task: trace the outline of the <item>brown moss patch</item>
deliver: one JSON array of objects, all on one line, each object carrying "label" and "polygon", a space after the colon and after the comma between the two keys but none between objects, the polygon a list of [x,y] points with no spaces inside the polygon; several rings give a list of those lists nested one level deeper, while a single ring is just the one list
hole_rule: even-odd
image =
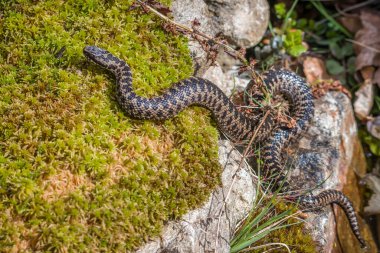
[{"label": "brown moss patch", "polygon": [[94,184],[91,179],[85,174],[73,174],[69,169],[64,169],[56,172],[59,173],[52,175],[45,179],[41,183],[41,188],[44,190],[41,196],[44,200],[49,201],[53,201],[62,198],[67,197],[71,193],[78,189],[83,188],[87,191],[89,191],[94,188]]}]

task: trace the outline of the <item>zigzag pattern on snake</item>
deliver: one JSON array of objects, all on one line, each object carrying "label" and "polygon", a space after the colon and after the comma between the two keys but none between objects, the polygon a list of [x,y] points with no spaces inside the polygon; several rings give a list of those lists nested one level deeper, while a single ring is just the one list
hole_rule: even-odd
[{"label": "zigzag pattern on snake", "polygon": [[[125,112],[134,118],[154,120],[163,120],[171,118],[190,105],[198,105],[208,108],[212,113],[221,131],[235,141],[249,140],[258,128],[260,118],[253,116],[247,115],[239,111],[225,94],[214,84],[206,79],[191,77],[175,84],[162,95],[150,98],[145,98],[137,95],[132,88],[132,73],[127,63],[105,50],[92,46],[86,46],[83,51],[85,56],[94,62],[110,71],[115,75],[117,82],[117,98],[120,105]],[[290,101],[292,118],[296,121],[296,126],[291,128],[279,127],[273,131],[270,117],[258,130],[255,141],[265,143],[263,149],[264,169],[268,175],[278,174],[280,178],[284,178],[281,168],[281,153],[291,137],[295,137],[305,130],[314,113],[313,97],[309,87],[303,79],[292,72],[285,70],[269,70],[262,77],[268,91],[272,94],[280,94]],[[315,209],[335,203],[342,207],[346,214],[353,232],[363,248],[366,244],[360,234],[357,218],[351,202],[344,194],[336,190],[326,190],[316,196],[300,196],[296,198],[301,206],[306,208]]]}]

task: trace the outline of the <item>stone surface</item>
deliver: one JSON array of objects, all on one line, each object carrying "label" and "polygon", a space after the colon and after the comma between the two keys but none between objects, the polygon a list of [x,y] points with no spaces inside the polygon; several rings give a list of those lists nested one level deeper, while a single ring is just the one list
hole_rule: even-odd
[{"label": "stone surface", "polygon": [[[292,145],[288,148],[287,167],[293,168],[289,174],[290,184],[296,189],[313,189],[314,194],[326,189],[334,189],[343,190],[353,201],[357,211],[362,205],[356,180],[356,174],[363,175],[365,171],[365,162],[358,138],[356,125],[350,100],[341,93],[333,92],[326,95],[316,101],[316,110],[315,117],[308,131]],[[160,238],[146,244],[139,252],[209,252],[229,252],[228,242],[236,224],[248,212],[255,194],[249,168],[245,165],[239,170],[240,155],[233,151],[229,160],[225,159],[232,149],[225,141],[221,141],[220,151],[221,163],[225,165],[223,175],[223,186],[215,190],[208,202],[200,208],[189,212],[179,221],[170,221]],[[197,19],[201,22],[200,30],[213,36],[221,31],[230,38],[230,43],[245,46],[255,44],[262,35],[257,36],[257,40],[244,37],[250,32],[232,28],[236,27],[255,30],[264,32],[266,28],[265,16],[268,8],[266,1],[248,1],[206,0],[178,0],[173,3],[172,9],[176,21],[190,26],[192,20]],[[358,244],[351,231],[345,215],[339,208],[335,208],[336,220],[330,206],[326,207],[319,213],[308,213],[306,226],[319,245],[319,252],[357,252]],[[236,63],[233,59],[226,61],[224,56],[219,61],[223,68],[218,64],[209,68],[205,63],[205,54],[196,42],[190,41],[190,48],[197,70],[196,75],[209,79],[216,84],[229,95],[235,89],[240,90],[247,85],[249,80],[236,76]],[[261,7],[254,7],[251,14],[259,10],[261,16],[252,22],[263,19],[260,23],[263,27],[252,26],[247,23],[243,25],[241,17],[248,15],[246,7],[250,4],[254,5],[262,2]],[[363,233],[367,240],[370,236],[368,228],[361,222]],[[338,238],[340,247],[336,247]],[[236,172],[237,177],[231,177]],[[244,36],[238,35],[243,31]],[[228,192],[232,183],[231,192]],[[376,250],[375,246],[370,247]]]},{"label": "stone surface", "polygon": [[202,77],[211,81],[217,85],[227,96],[230,96],[233,92],[240,91],[244,90],[250,80],[247,78],[242,77],[237,75],[237,71],[232,70],[225,73],[224,73],[221,67],[217,64],[218,65],[210,67],[210,68],[204,73]]},{"label": "stone surface", "polygon": [[185,215],[178,221],[170,221],[160,237],[148,243],[137,251],[140,253],[167,252],[229,252],[229,241],[237,223],[249,212],[256,194],[252,176],[248,165],[243,162],[240,167],[241,157],[240,153],[232,148],[228,141],[220,140],[219,150],[220,162],[223,166],[222,182],[222,186],[214,191],[207,202],[201,208],[191,211]]},{"label": "stone surface", "polygon": [[[257,44],[261,39],[267,28],[269,20],[269,6],[266,0],[174,0],[171,7],[175,21],[186,26],[191,27],[193,20],[197,19],[200,23],[199,30],[211,36],[221,33],[228,38],[228,43],[241,47],[248,47]],[[190,40],[189,46],[195,65],[195,74],[201,76],[208,68],[206,61],[206,54],[196,41]]]},{"label": "stone surface", "polygon": [[212,16],[212,24],[216,29],[221,31],[228,39],[230,43],[240,47],[250,47],[256,45],[261,39],[267,28],[269,20],[269,6],[266,0],[204,0],[208,4],[208,8]]},{"label": "stone surface", "polygon": [[[288,157],[288,166],[294,168],[289,172],[290,184],[296,189],[301,189],[305,190],[314,189],[312,193],[316,194],[325,189],[333,189],[342,190],[353,202],[356,210],[358,211],[362,205],[358,184],[356,179],[356,175],[363,176],[365,172],[366,166],[365,160],[358,137],[356,124],[350,100],[343,93],[333,92],[326,93],[326,95],[315,101],[315,115],[309,129],[303,136],[299,143],[289,147],[289,153],[293,158]],[[318,243],[320,252],[332,252],[338,238],[342,246],[343,252],[359,252],[360,247],[351,231],[347,220],[343,212],[337,207],[335,207],[336,220],[332,211],[331,207],[326,207],[318,213],[308,213],[308,219],[305,226],[310,230],[313,237]],[[368,228],[359,218],[363,233],[367,240],[371,241],[370,234]],[[349,242],[344,245],[343,241]],[[371,248],[376,248],[373,244]]]},{"label": "stone surface", "polygon": [[[174,20],[178,23],[191,27],[192,23],[195,19],[199,20],[200,24],[198,28],[202,32],[207,34],[210,36],[215,36],[219,31],[214,28],[211,23],[211,14],[208,10],[207,4],[202,0],[174,0],[171,7],[172,13],[173,11]],[[198,42],[193,40],[194,39],[189,39],[189,47],[191,55],[193,59],[195,70],[195,75],[202,75],[206,71],[208,67],[206,63],[206,54]]]}]

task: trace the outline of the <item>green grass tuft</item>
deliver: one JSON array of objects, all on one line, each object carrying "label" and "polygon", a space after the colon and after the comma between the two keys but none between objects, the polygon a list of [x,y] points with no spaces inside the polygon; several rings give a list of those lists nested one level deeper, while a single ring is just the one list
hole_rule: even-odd
[{"label": "green grass tuft", "polygon": [[[208,112],[201,108],[187,109],[174,119],[162,122],[132,120],[124,114],[116,102],[113,77],[105,71],[86,61],[82,53],[84,45],[96,45],[106,49],[126,60],[133,70],[135,91],[140,95],[151,96],[170,86],[174,82],[189,76],[193,72],[185,38],[171,36],[162,30],[157,19],[141,11],[128,11],[132,1],[71,0],[67,1],[53,0],[43,1],[19,0],[15,1],[0,1],[0,114],[2,118],[0,122],[0,251],[122,251],[134,249],[148,238],[157,235],[166,220],[180,216],[206,199],[212,188],[219,183],[220,167],[217,160],[217,130],[212,125]],[[67,47],[59,60],[54,56],[63,47]]]},{"label": "green grass tuft", "polygon": [[295,217],[296,210],[295,206],[276,199],[278,197],[270,197],[264,196],[264,199],[255,204],[251,213],[241,226],[234,236],[231,242],[231,252],[262,252],[266,251],[304,253],[312,253],[316,252],[316,245],[310,234],[305,233],[303,226],[303,222]]}]

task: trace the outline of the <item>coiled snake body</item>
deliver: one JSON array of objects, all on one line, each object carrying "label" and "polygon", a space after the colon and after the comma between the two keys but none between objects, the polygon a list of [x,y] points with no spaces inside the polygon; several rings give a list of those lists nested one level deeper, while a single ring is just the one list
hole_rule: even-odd
[{"label": "coiled snake body", "polygon": [[[279,127],[272,134],[270,124],[258,129],[258,119],[247,115],[239,111],[224,93],[215,85],[206,79],[191,77],[175,84],[162,95],[151,98],[145,98],[137,95],[132,88],[132,74],[128,65],[122,60],[116,57],[107,51],[93,46],[85,46],[84,51],[85,56],[99,65],[109,70],[116,76],[117,84],[117,99],[124,111],[131,116],[139,119],[164,120],[173,117],[185,108],[191,105],[198,105],[208,108],[212,113],[220,129],[234,141],[249,140],[256,131],[259,131],[254,141],[265,141],[263,150],[264,158],[264,170],[268,173],[281,175],[281,152],[291,137],[298,136],[307,126],[314,113],[313,97],[309,88],[303,79],[290,71],[282,70],[270,70],[264,74],[263,79],[267,89],[270,93],[283,95],[289,100],[292,106],[292,117],[296,122],[296,126],[291,128]],[[300,196],[296,198],[304,208],[316,209],[334,203],[342,207],[346,214],[353,232],[363,248],[365,243],[360,234],[356,215],[351,202],[344,194],[336,190],[326,190],[316,196]],[[278,177],[284,178],[284,175]]]}]

